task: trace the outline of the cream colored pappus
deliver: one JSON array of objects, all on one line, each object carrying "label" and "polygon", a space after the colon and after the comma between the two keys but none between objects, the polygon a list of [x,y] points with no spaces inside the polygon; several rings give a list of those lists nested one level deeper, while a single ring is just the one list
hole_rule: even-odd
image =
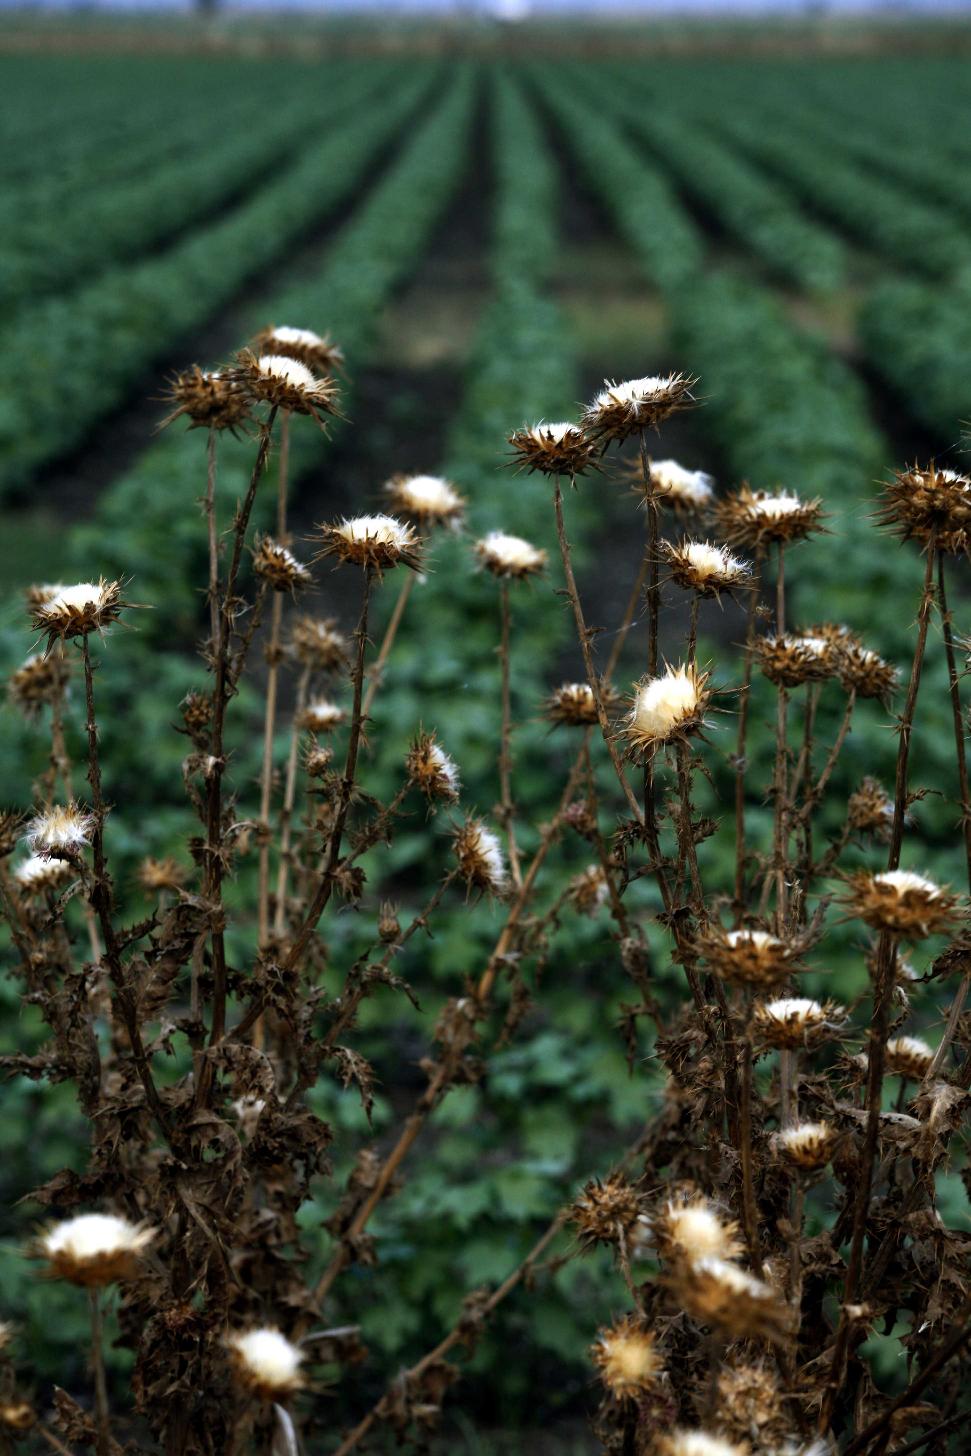
[{"label": "cream colored pappus", "polygon": [[287,1339],[277,1327],[263,1326],[246,1331],[236,1332],[227,1336],[225,1342],[232,1354],[236,1375],[242,1385],[264,1399],[279,1399],[301,1388],[303,1379],[300,1369],[304,1357],[300,1348]]}]

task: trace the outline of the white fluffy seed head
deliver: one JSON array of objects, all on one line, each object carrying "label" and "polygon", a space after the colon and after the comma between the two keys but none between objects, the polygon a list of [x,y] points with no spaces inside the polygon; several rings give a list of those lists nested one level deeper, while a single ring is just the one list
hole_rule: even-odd
[{"label": "white fluffy seed head", "polygon": [[441,777],[449,791],[457,795],[460,787],[460,777],[458,767],[454,761],[439,744],[432,742],[427,746],[427,755],[434,768]]},{"label": "white fluffy seed head", "polygon": [[345,716],[344,710],[338,705],[326,699],[318,698],[310,701],[303,710],[300,716],[300,726],[306,730],[318,734],[332,731],[343,723]]},{"label": "white fluffy seed head", "polygon": [[500,839],[496,833],[486,827],[481,820],[471,818],[466,820],[455,835],[454,846],[459,869],[469,886],[501,895],[507,887],[507,872]]},{"label": "white fluffy seed head", "polygon": [[279,326],[273,328],[271,336],[274,341],[281,344],[294,344],[311,348],[322,346],[326,341],[312,330],[291,326]]},{"label": "white fluffy seed head", "polygon": [[714,497],[714,478],[704,471],[688,469],[672,459],[650,462],[650,478],[655,491],[670,499],[671,503],[685,508],[698,510],[708,505]]},{"label": "white fluffy seed head", "polygon": [[656,404],[681,391],[681,376],[674,374],[663,376],[647,376],[606,386],[596,397],[595,403],[600,408],[604,409],[618,403],[629,406],[635,412],[644,405]]},{"label": "white fluffy seed head", "polygon": [[702,680],[689,668],[683,666],[665,671],[661,676],[646,680],[637,687],[628,727],[629,735],[641,744],[663,743],[675,737],[683,727],[699,718],[705,699]]},{"label": "white fluffy seed head", "polygon": [[75,804],[64,806],[52,806],[43,810],[30,821],[25,837],[32,854],[56,857],[62,854],[76,854],[89,844],[96,822],[93,815],[83,811]]},{"label": "white fluffy seed head", "polygon": [[681,1429],[662,1436],[660,1450],[662,1456],[748,1456],[749,1446],[737,1444],[720,1435],[716,1435],[700,1430],[687,1430]]},{"label": "white fluffy seed head", "polygon": [[298,390],[313,391],[317,388],[319,382],[310,369],[299,361],[284,355],[265,355],[258,356],[257,367],[260,374],[284,381]]},{"label": "white fluffy seed head", "polygon": [[405,524],[388,515],[380,514],[372,514],[345,520],[338,529],[347,540],[354,543],[375,542],[382,546],[387,546],[399,551],[405,550],[413,544],[413,533]]},{"label": "white fluffy seed head", "polygon": [[34,854],[19,863],[13,871],[13,878],[19,889],[26,894],[39,893],[47,889],[53,889],[69,878],[72,872],[70,866],[62,860],[39,854]]},{"label": "white fluffy seed head", "polygon": [[874,882],[890,889],[900,896],[913,893],[927,899],[934,899],[941,894],[940,887],[929,879],[913,872],[899,869],[880,873],[874,876]]},{"label": "white fluffy seed head", "polygon": [[779,520],[798,513],[804,508],[804,503],[796,494],[789,492],[781,492],[775,495],[757,495],[752,502],[750,508],[752,515],[768,520]]},{"label": "white fluffy seed head", "polygon": [[534,546],[524,539],[501,531],[493,531],[477,543],[476,550],[483,565],[494,574],[501,577],[523,577],[538,573],[546,564],[546,552]]},{"label": "white fluffy seed head", "polygon": [[685,1202],[669,1201],[655,1221],[655,1227],[665,1249],[683,1259],[694,1261],[704,1258],[730,1259],[740,1252],[735,1225],[724,1220],[713,1206],[702,1197]]},{"label": "white fluffy seed head", "polygon": [[759,950],[767,950],[781,948],[783,944],[778,938],[765,931],[757,929],[739,929],[726,932],[726,942],[733,948],[751,946]]},{"label": "white fluffy seed head", "polygon": [[300,1368],[303,1358],[303,1353],[276,1328],[268,1326],[231,1334],[225,1341],[235,1356],[237,1370],[243,1384],[267,1398],[275,1398],[298,1389],[302,1383]]},{"label": "white fluffy seed head", "polygon": [[94,1213],[79,1215],[54,1225],[45,1231],[38,1241],[37,1252],[47,1260],[53,1275],[86,1287],[99,1287],[136,1274],[139,1257],[156,1237],[155,1230],[143,1224],[135,1224],[122,1217],[106,1214]]}]

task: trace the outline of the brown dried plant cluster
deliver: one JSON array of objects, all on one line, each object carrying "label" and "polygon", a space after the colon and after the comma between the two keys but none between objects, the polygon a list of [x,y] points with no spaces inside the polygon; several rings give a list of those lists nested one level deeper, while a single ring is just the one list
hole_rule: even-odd
[{"label": "brown dried plant cluster", "polygon": [[[153,909],[137,924],[121,916],[106,845],[106,803],[93,662],[101,639],[137,610],[118,581],[34,587],[23,624],[42,645],[11,678],[10,699],[51,742],[31,814],[2,816],[2,899],[23,993],[48,1028],[41,1051],[5,1057],[7,1071],[72,1085],[91,1132],[86,1171],[60,1173],[31,1196],[51,1212],[26,1252],[91,1306],[92,1397],[86,1402],[33,1389],[15,1329],[0,1324],[0,1447],[165,1453],[354,1452],[386,1426],[402,1441],[423,1441],[462,1372],[449,1357],[472,1349],[502,1301],[568,1260],[607,1248],[616,1266],[614,1322],[590,1333],[602,1449],[625,1456],[797,1456],[943,1450],[967,1414],[970,1235],[941,1216],[936,1174],[963,1157],[970,1080],[967,899],[902,863],[912,802],[911,741],[932,619],[940,622],[956,735],[955,793],[971,877],[971,823],[960,678],[945,571],[965,549],[970,481],[932,466],[900,474],[883,493],[882,519],[925,551],[913,662],[901,692],[894,785],[863,779],[845,804],[833,803],[840,761],[860,699],[885,716],[898,674],[846,626],[787,622],[788,553],[823,525],[820,501],[746,487],[717,498],[710,476],[648,455],[648,432],[691,403],[694,380],[682,373],[608,384],[576,422],[529,425],[511,434],[515,465],[549,477],[560,562],[585,677],[548,687],[540,712],[576,746],[560,796],[524,835],[512,757],[510,591],[541,590],[547,552],[498,526],[469,551],[487,601],[500,596],[495,808],[490,820],[465,803],[461,770],[432,728],[411,724],[397,791],[386,804],[368,792],[366,730],[417,572],[434,552],[436,531],[461,527],[462,492],[441,476],[391,476],[384,493],[388,508],[321,525],[315,552],[355,576],[359,613],[352,631],[306,613],[297,598],[314,577],[288,535],[286,447],[294,415],[325,424],[339,409],[339,348],[308,329],[269,328],[226,370],[188,372],[172,384],[172,415],[208,431],[208,680],[182,703],[189,824],[184,857],[145,860],[139,878]],[[344,1376],[366,1359],[354,1318],[354,1265],[381,1265],[370,1219],[399,1189],[434,1112],[454,1088],[481,1080],[491,1048],[515,1035],[530,1003],[526,972],[567,910],[611,916],[618,965],[633,983],[624,1025],[635,1076],[648,1064],[643,1130],[620,1163],[592,1174],[498,1287],[469,1292],[457,1323],[364,1410]],[[390,1134],[362,1147],[335,1207],[322,1268],[298,1217],[317,1180],[328,1178],[334,1132],[307,1107],[307,1093],[327,1077],[372,1101],[373,1072],[354,1041],[361,1003],[386,988],[414,994],[394,969],[401,950],[474,895],[497,901],[497,941],[440,1013],[421,1067],[423,1081]],[[647,541],[627,610],[605,651],[586,618],[567,536],[563,490],[626,443]],[[391,838],[412,803],[449,824],[450,857],[407,924],[362,872],[362,856]],[[258,631],[265,641],[263,767],[256,787],[232,782],[228,729]],[[869,988],[852,1007],[805,994],[802,978],[826,969],[827,938],[851,921]],[[699,604],[725,594],[744,606],[745,646],[719,673],[698,661]],[[218,520],[215,490],[218,434],[225,429],[254,437],[253,475],[231,522]],[[734,848],[734,883],[707,885],[703,845],[720,827],[694,801],[719,789]],[[334,912],[349,904],[374,928],[368,951],[343,967],[327,936]],[[867,1337],[902,1323],[905,1366],[894,1392],[882,1387],[867,1358]],[[905,958],[932,945],[930,1009],[947,1002],[935,1046],[917,1036],[918,984]],[[748,760],[756,673],[772,697],[776,738],[767,771]],[[110,1392],[102,1358],[107,1293],[133,1366],[128,1392]],[[82,683],[87,787],[82,800],[64,736],[70,682]],[[273,536],[251,526],[274,437],[282,454]],[[549,897],[558,843],[576,834],[591,847],[592,864]],[[398,593],[376,652],[369,641],[375,599],[392,572]],[[293,675],[288,757],[275,762],[283,672]],[[684,629],[684,651],[667,663],[660,652],[662,604]],[[240,907],[227,888],[247,854],[256,862],[254,901]],[[840,697],[842,715],[829,742],[817,730],[822,692]],[[645,671],[623,690],[613,684],[624,646],[637,650]],[[772,839],[762,844],[749,821],[769,802]]]}]

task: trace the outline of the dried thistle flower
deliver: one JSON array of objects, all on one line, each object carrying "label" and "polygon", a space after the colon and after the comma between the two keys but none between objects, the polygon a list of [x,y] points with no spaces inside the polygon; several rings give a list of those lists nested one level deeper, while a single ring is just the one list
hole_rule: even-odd
[{"label": "dried thistle flower", "polygon": [[63,693],[70,675],[70,666],[67,657],[59,653],[30,655],[20,668],[13,673],[8,681],[8,692],[12,703],[29,718],[36,717],[43,705],[56,701]]},{"label": "dried thistle flower", "polygon": [[431,801],[455,802],[459,799],[460,777],[458,767],[452,759],[437,742],[434,735],[421,732],[417,737],[406,759],[406,772],[410,781]]},{"label": "dried thistle flower", "polygon": [[294,653],[303,666],[319,672],[343,672],[348,664],[347,638],[337,629],[335,618],[320,619],[303,615],[297,617],[292,624],[290,641]]},{"label": "dried thistle flower", "polygon": [[773,1444],[782,1437],[786,1429],[784,1401],[777,1375],[762,1364],[723,1365],[718,1378],[718,1423],[732,1438],[747,1438]]},{"label": "dried thistle flower", "polygon": [[96,824],[95,815],[81,809],[75,801],[65,805],[52,805],[39,812],[28,824],[25,837],[31,853],[51,858],[67,858],[77,855],[90,844]]},{"label": "dried thistle flower", "polygon": [[692,389],[698,380],[688,375],[673,373],[665,376],[649,376],[617,383],[605,380],[605,387],[584,411],[581,418],[583,430],[592,442],[603,449],[613,442],[622,442],[645,429],[655,429],[673,413],[693,403]]},{"label": "dried thistle flower", "polygon": [[233,381],[247,392],[253,400],[312,417],[322,429],[326,428],[322,415],[337,415],[338,388],[330,377],[318,377],[306,365],[294,357],[267,353],[258,356],[244,349],[237,357],[237,366],[232,372]]},{"label": "dried thistle flower", "polygon": [[[593,726],[598,722],[597,706],[593,691],[588,683],[564,683],[554,690],[544,704],[544,714],[553,724],[573,726]],[[605,709],[608,714],[616,712],[621,703],[620,697],[608,686],[602,686],[601,691]]]},{"label": "dried thistle flower", "polygon": [[320,557],[333,555],[342,563],[350,563],[381,574],[384,570],[403,565],[417,570],[420,564],[420,540],[412,526],[387,515],[373,514],[344,520],[336,525],[318,527],[323,544]]},{"label": "dried thistle flower", "polygon": [[822,1168],[829,1162],[840,1136],[838,1130],[829,1123],[806,1121],[783,1129],[774,1136],[773,1145],[778,1156],[794,1166],[807,1171]]},{"label": "dried thistle flower", "polygon": [[847,807],[847,823],[856,833],[871,835],[885,841],[889,840],[894,811],[893,801],[880,784],[874,778],[866,777],[859,788],[850,795]]},{"label": "dried thistle flower", "polygon": [[590,866],[572,878],[568,887],[568,900],[579,913],[592,916],[610,901],[609,888],[603,867],[598,864]]},{"label": "dried thistle flower", "polygon": [[151,894],[166,891],[177,892],[184,886],[186,875],[184,868],[172,857],[160,858],[146,857],[140,864],[138,872],[138,881],[142,888]]},{"label": "dried thistle flower", "polygon": [[346,713],[339,705],[322,698],[316,698],[307,703],[297,718],[297,725],[300,729],[316,734],[332,732],[345,721]]},{"label": "dried thistle flower", "polygon": [[300,1348],[292,1343],[276,1328],[266,1326],[234,1333],[226,1337],[226,1344],[232,1353],[234,1372],[243,1388],[262,1399],[277,1400],[300,1389],[304,1381],[299,1368],[304,1357]]},{"label": "dried thistle flower", "polygon": [[780,1340],[791,1325],[790,1313],[771,1286],[723,1258],[708,1256],[696,1260],[683,1262],[677,1266],[672,1282],[676,1294],[690,1315],[705,1324],[712,1324],[729,1337],[742,1339],[753,1338]]},{"label": "dried thistle flower", "polygon": [[265,534],[257,539],[252,550],[254,574],[274,591],[294,593],[312,582],[310,570],[296,559],[291,551]]},{"label": "dried thistle flower", "polygon": [[475,551],[481,565],[494,575],[502,579],[524,579],[542,572],[547,564],[547,553],[521,538],[499,531],[493,531],[476,543]]},{"label": "dried thistle flower", "polygon": [[909,1036],[902,1036],[888,1040],[885,1049],[885,1058],[884,1062],[886,1073],[915,1081],[922,1081],[930,1069],[934,1058],[934,1050],[920,1038]]},{"label": "dried thistle flower", "polygon": [[629,1315],[607,1329],[601,1330],[590,1353],[604,1384],[613,1396],[620,1400],[635,1397],[655,1383],[663,1370],[663,1363],[657,1348],[656,1337],[636,1315]]},{"label": "dried thistle flower", "polygon": [[671,577],[681,587],[704,596],[718,597],[721,591],[727,591],[749,584],[752,574],[749,565],[729,552],[727,548],[704,541],[684,541],[678,544],[662,541],[661,550],[671,570]]},{"label": "dried thistle flower", "polygon": [[254,351],[259,355],[273,355],[284,356],[298,361],[314,372],[327,375],[339,370],[345,362],[342,350],[326,336],[321,336],[312,330],[285,325],[265,327],[254,339]]},{"label": "dried thistle flower", "polygon": [[180,705],[183,722],[187,733],[196,741],[207,734],[212,717],[212,701],[209,695],[195,690],[190,690]]},{"label": "dried thistle flower", "polygon": [[436,526],[458,526],[464,515],[466,501],[449,481],[442,477],[426,474],[397,474],[386,483],[384,489],[392,510],[413,519],[426,529]]},{"label": "dried thistle flower", "polygon": [[828,1037],[838,1034],[845,1020],[843,1010],[832,1002],[821,1003],[813,999],[787,997],[756,1005],[753,1009],[753,1024],[763,1044],[778,1049],[795,1049],[815,1046]]},{"label": "dried thistle flower", "polygon": [[571,1206],[570,1219],[576,1228],[579,1241],[584,1248],[591,1248],[598,1244],[616,1245],[622,1241],[629,1241],[641,1218],[641,1201],[636,1189],[622,1174],[612,1174],[605,1179],[594,1178],[586,1184]]},{"label": "dried thistle flower", "polygon": [[821,526],[822,504],[821,499],[804,500],[792,492],[784,491],[775,494],[761,490],[755,491],[744,484],[738,491],[722,499],[716,506],[716,518],[727,539],[733,544],[756,548],[773,543],[791,543],[802,539]]},{"label": "dried thistle flower", "polygon": [[13,879],[20,892],[28,896],[39,895],[59,887],[71,879],[74,872],[67,861],[55,859],[45,855],[33,855],[17,865],[13,870]]},{"label": "dried thistle flower", "polygon": [[25,1432],[29,1430],[36,1424],[37,1414],[33,1408],[27,1401],[18,1400],[0,1403],[0,1425],[4,1426],[9,1430],[16,1432]]},{"label": "dried thistle flower", "polygon": [[657,1456],[751,1456],[750,1449],[747,1444],[736,1444],[720,1435],[711,1434],[702,1430],[690,1430],[683,1429],[661,1434],[658,1438],[656,1447]]},{"label": "dried thistle flower", "polygon": [[684,742],[688,737],[701,731],[704,725],[704,714],[710,699],[707,685],[710,674],[698,672],[691,664],[667,669],[660,676],[643,679],[636,685],[630,713],[622,730],[631,756],[644,757],[673,742]]},{"label": "dried thistle flower", "polygon": [[837,674],[839,662],[832,644],[823,637],[786,634],[781,636],[763,636],[756,639],[754,646],[755,656],[763,675],[778,686],[795,687],[810,682],[823,681]]},{"label": "dried thistle flower", "polygon": [[902,538],[928,542],[933,534],[937,548],[946,552],[962,555],[967,552],[971,525],[971,477],[951,469],[939,469],[932,463],[924,469],[916,465],[895,475],[885,487],[885,500],[877,516],[879,523],[896,528]]},{"label": "dried thistle flower", "polygon": [[188,370],[175,374],[164,397],[175,407],[158,428],[165,428],[180,417],[188,418],[191,428],[205,428],[235,432],[245,426],[251,416],[251,399],[231,371],[204,371],[198,366],[193,366]]},{"label": "dried thistle flower", "polygon": [[122,600],[120,581],[109,582],[102,578],[96,583],[82,583],[61,589],[32,608],[32,620],[35,628],[48,634],[49,650],[54,641],[100,632],[118,620],[123,607],[130,605]]},{"label": "dried thistle flower", "polygon": [[730,1260],[738,1257],[743,1252],[737,1223],[724,1217],[712,1201],[701,1194],[684,1191],[668,1200],[651,1219],[651,1231],[659,1253],[668,1261],[674,1263],[709,1257]]},{"label": "dried thistle flower", "polygon": [[637,487],[662,504],[673,508],[677,513],[687,515],[698,515],[708,511],[714,500],[714,478],[704,471],[685,468],[676,461],[669,459],[660,461],[650,460],[648,483],[644,483],[639,460],[635,465]]},{"label": "dried thistle flower", "polygon": [[503,894],[508,886],[507,873],[500,840],[494,832],[488,829],[480,819],[469,817],[454,835],[453,847],[460,873],[469,887],[497,895]]},{"label": "dried thistle flower", "polygon": [[898,869],[875,874],[865,871],[857,872],[848,877],[849,894],[843,899],[851,914],[873,928],[894,933],[911,940],[945,932],[955,923],[959,903],[957,897],[927,878],[913,872]]},{"label": "dried thistle flower", "polygon": [[97,1287],[133,1277],[137,1271],[139,1258],[156,1237],[156,1230],[142,1223],[135,1224],[120,1216],[95,1213],[80,1215],[57,1224],[45,1231],[38,1241],[37,1250],[48,1262],[52,1275],[85,1287]]},{"label": "dried thistle flower", "polygon": [[837,657],[837,672],[842,686],[848,691],[853,690],[860,698],[880,700],[887,707],[899,680],[898,669],[884,660],[879,654],[854,641],[846,641],[839,645]]},{"label": "dried thistle flower", "polygon": [[23,829],[25,817],[20,810],[1,809],[0,814],[0,859],[4,859],[10,856],[14,851]]},{"label": "dried thistle flower", "polygon": [[581,426],[571,422],[540,423],[532,426],[525,426],[508,437],[508,442],[513,448],[513,463],[521,468],[549,475],[573,477],[584,474],[591,463],[594,447]]},{"label": "dried thistle flower", "polygon": [[772,988],[801,968],[799,960],[804,945],[787,942],[761,929],[744,928],[728,931],[712,924],[698,940],[698,950],[712,970],[730,982]]}]

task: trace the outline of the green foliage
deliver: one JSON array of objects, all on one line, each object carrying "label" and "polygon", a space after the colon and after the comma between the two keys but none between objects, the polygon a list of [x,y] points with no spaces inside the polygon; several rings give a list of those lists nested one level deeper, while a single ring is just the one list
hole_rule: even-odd
[{"label": "green foliage", "polygon": [[946,289],[910,280],[886,280],[869,292],[859,315],[860,338],[869,366],[889,385],[901,409],[920,423],[938,443],[943,454],[954,446],[959,426],[965,425],[971,415],[971,396],[967,383],[971,369],[971,343],[967,323],[971,294],[971,284],[963,282]]}]

